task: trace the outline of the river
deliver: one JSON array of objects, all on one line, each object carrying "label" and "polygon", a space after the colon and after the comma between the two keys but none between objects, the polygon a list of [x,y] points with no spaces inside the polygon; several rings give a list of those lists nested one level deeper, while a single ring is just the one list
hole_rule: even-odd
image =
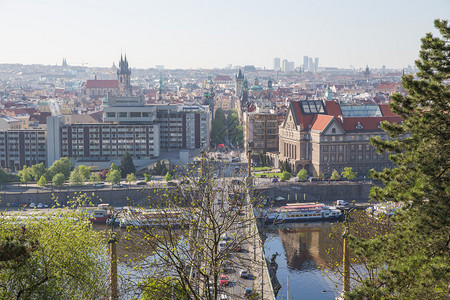
[{"label": "river", "polygon": [[[330,257],[326,253],[331,246],[335,249],[340,248],[328,237],[332,230],[333,226],[339,226],[335,223],[321,222],[315,222],[313,223],[293,223],[275,227],[269,227],[266,234],[265,251],[265,256],[270,260],[273,254],[278,253],[279,255],[276,259],[278,266],[277,277],[282,287],[278,292],[277,299],[286,299],[289,292],[289,299],[322,300],[334,299],[339,294],[342,287],[337,279],[331,280],[318,267],[324,263],[329,261]],[[338,249],[338,258],[342,251]]]}]

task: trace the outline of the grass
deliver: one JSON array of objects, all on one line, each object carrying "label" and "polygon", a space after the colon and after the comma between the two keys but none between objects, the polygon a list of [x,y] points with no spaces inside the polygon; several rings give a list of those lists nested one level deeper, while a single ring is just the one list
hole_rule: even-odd
[{"label": "grass", "polygon": [[266,171],[274,169],[271,167],[267,167],[267,166],[265,167],[252,167],[252,170],[255,171]]},{"label": "grass", "polygon": [[256,174],[252,174],[256,177],[261,177],[261,175],[265,175],[268,178],[275,177],[273,176],[281,177],[282,172],[278,172],[276,173],[268,173]]}]

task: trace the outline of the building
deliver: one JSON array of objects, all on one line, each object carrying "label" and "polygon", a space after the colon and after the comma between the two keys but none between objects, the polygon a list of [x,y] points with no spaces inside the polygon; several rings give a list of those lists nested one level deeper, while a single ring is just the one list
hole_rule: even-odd
[{"label": "building", "polygon": [[82,89],[83,96],[84,95],[88,96],[91,98],[100,98],[105,96],[108,94],[113,95],[117,95],[119,90],[118,85],[118,80],[97,80],[97,78],[93,79],[95,80],[87,80]]},{"label": "building", "polygon": [[211,126],[211,114],[207,105],[155,105],[156,113],[156,122],[160,127],[160,143],[161,151],[171,151],[203,149],[209,145]]},{"label": "building", "polygon": [[235,96],[239,98],[242,94],[243,85],[244,81],[244,75],[241,71],[241,69],[239,69],[238,73],[235,77]]},{"label": "building", "polygon": [[281,69],[280,58],[274,58],[273,63],[273,68],[276,72],[277,71]]},{"label": "building", "polygon": [[27,129],[17,130],[11,129],[4,131],[0,131],[0,167],[11,171],[16,172],[22,169],[24,165],[29,166],[41,163],[46,163],[46,157],[47,153],[46,148],[46,130],[40,129]]},{"label": "building", "polygon": [[278,126],[277,115],[274,110],[267,108],[257,107],[255,111],[249,112],[244,112],[243,117],[244,139],[245,151],[251,150],[253,154],[260,153],[264,154],[268,152],[278,151]]},{"label": "building", "polygon": [[309,69],[309,60],[308,56],[304,56],[303,59],[303,71],[308,71]]},{"label": "building", "polygon": [[387,121],[391,123],[399,123],[403,120],[391,112],[387,105],[349,105],[339,104],[334,101],[291,101],[284,121],[279,129],[279,147],[278,162],[288,162],[293,172],[297,172],[304,167],[310,175],[317,175],[322,173],[329,177],[333,170],[342,171],[344,167],[351,167],[362,176],[366,176],[368,171],[372,168],[378,170],[392,165],[386,154],[380,155],[376,153],[374,147],[370,145],[370,138],[375,136],[387,140],[387,135],[380,127],[381,121]]}]

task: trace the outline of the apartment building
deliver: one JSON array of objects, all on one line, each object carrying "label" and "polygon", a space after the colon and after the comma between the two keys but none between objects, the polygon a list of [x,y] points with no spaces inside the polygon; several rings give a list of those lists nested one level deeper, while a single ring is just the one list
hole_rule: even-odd
[{"label": "apartment building", "polygon": [[30,166],[35,164],[46,163],[46,130],[38,129],[25,129],[19,130],[9,129],[11,130],[0,131],[0,167],[7,169],[13,172],[16,172],[23,168],[24,165]]},{"label": "apartment building", "polygon": [[243,117],[244,139],[245,151],[251,150],[254,153],[263,153],[275,151],[278,151],[278,126],[277,115],[273,109],[258,107],[252,112],[244,112]]}]

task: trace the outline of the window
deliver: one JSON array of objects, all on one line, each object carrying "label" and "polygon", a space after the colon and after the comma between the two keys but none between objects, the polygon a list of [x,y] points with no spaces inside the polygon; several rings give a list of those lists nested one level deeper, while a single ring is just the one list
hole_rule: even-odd
[{"label": "window", "polygon": [[362,151],[362,146],[364,145],[358,145],[358,150],[361,151]]},{"label": "window", "polygon": [[343,162],[344,160],[344,159],[343,155],[339,155],[338,160],[340,161],[338,162]]},{"label": "window", "polygon": [[331,148],[331,152],[335,152],[336,150],[336,146],[332,145]]},{"label": "window", "polygon": [[124,118],[125,117],[126,119],[127,115],[127,112],[119,112],[119,116],[120,118]]},{"label": "window", "polygon": [[142,117],[149,117],[149,113],[147,112],[142,112]]},{"label": "window", "polygon": [[326,162],[328,162],[328,155],[324,155],[323,157],[323,161]]},{"label": "window", "polygon": [[345,151],[344,150],[344,146],[343,145],[339,145],[338,147],[338,151],[341,152]]},{"label": "window", "polygon": [[351,145],[350,148],[351,151],[355,151],[356,148],[355,145]]},{"label": "window", "polygon": [[336,129],[334,128],[332,128],[332,133],[336,133]]},{"label": "window", "polygon": [[370,146],[368,143],[366,146],[366,151],[370,151]]},{"label": "window", "polygon": [[331,155],[330,159],[331,157],[331,162],[337,161],[336,160],[336,156],[335,155]]},{"label": "window", "polygon": [[137,117],[141,117],[141,112],[131,112],[130,115],[130,117],[134,118]]},{"label": "window", "polygon": [[328,146],[323,146],[323,150],[324,152],[328,152],[329,150]]}]

